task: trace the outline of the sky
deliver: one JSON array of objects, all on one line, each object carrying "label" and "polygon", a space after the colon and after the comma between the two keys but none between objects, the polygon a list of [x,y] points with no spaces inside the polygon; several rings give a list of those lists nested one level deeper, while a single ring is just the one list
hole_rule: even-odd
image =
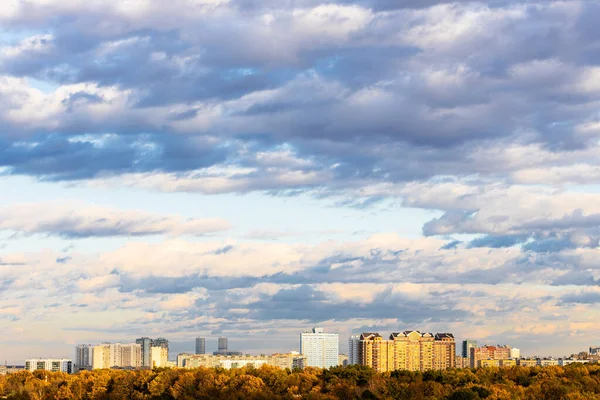
[{"label": "sky", "polygon": [[458,340],[469,338],[484,344],[511,344],[527,355],[568,355],[599,344],[600,288],[600,32],[600,1],[508,0],[484,1],[402,0],[7,0],[0,2],[0,325],[3,329],[0,360],[18,364],[31,357],[73,357],[75,344],[164,336],[171,341],[171,353],[193,350],[195,336],[207,337],[207,350],[216,349],[216,337],[228,336],[231,348],[255,354],[299,349],[299,333],[317,325],[340,334],[341,350],[346,351],[349,334],[365,331],[391,332],[411,329],[453,333]]}]

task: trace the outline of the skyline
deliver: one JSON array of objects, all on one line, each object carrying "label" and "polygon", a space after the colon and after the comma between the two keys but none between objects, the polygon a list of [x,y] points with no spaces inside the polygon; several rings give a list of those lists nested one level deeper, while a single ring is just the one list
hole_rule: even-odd
[{"label": "skyline", "polygon": [[395,1],[385,0],[171,0],[92,1],[74,0],[0,1],[0,322],[7,338],[0,343],[0,359],[13,363],[28,357],[71,354],[75,344],[163,336],[176,346],[197,337],[229,337],[233,345],[245,337],[248,351],[269,353],[297,347],[297,333],[316,325],[345,337],[365,331],[385,332],[416,327],[429,332],[448,332],[483,343],[509,343],[529,354],[560,356],[600,344],[597,334],[600,297],[600,35],[594,16],[600,14],[600,0]]},{"label": "skyline", "polygon": [[[474,345],[475,347],[498,346],[514,349],[520,354],[519,358],[544,357],[561,358],[570,357],[583,351],[585,352],[600,348],[600,346],[592,345],[585,349],[575,349],[569,353],[558,356],[541,353],[528,353],[526,348],[523,355],[520,348],[515,347],[512,343],[500,342],[496,343],[486,342],[478,342],[470,338],[459,339],[451,333],[435,333],[435,335],[450,335],[455,343],[457,357],[463,353],[466,344]],[[217,336],[219,337],[203,337],[205,353],[197,353],[197,336],[193,340],[193,349],[188,341],[180,342],[172,342],[166,338],[162,337],[155,340],[167,342],[169,361],[174,361],[176,355],[186,354],[219,355],[219,342],[222,338],[228,341],[228,337]],[[324,333],[338,335],[338,354],[350,357],[349,340],[357,340],[362,335],[376,335],[383,334],[382,338],[387,338],[388,334],[392,335],[396,332],[414,332],[427,333],[433,337],[434,333],[412,329],[398,330],[387,332],[369,332],[353,333],[346,338],[342,337],[336,332],[326,332]],[[104,340],[91,343],[76,343],[75,348],[75,355],[77,355],[77,349],[81,346],[94,346],[117,343],[125,345],[134,344],[140,344],[142,339],[148,339],[151,343],[153,339],[146,337],[136,338],[134,339],[117,340],[111,341]],[[250,355],[256,355],[260,352],[246,350],[245,344],[248,340],[252,341],[252,337],[243,337],[233,345],[243,345],[235,351],[230,348],[231,355],[235,354],[239,356]],[[291,352],[297,352],[301,354],[300,349],[301,345],[284,349],[273,350],[271,354],[285,354]],[[63,354],[51,356],[29,356],[25,359],[39,358],[76,359],[72,355]],[[323,329],[317,326],[299,333],[298,334],[301,343],[303,334],[313,334],[315,329]],[[18,363],[10,363],[5,359],[6,365],[17,365]],[[265,351],[259,354],[267,354]]]}]

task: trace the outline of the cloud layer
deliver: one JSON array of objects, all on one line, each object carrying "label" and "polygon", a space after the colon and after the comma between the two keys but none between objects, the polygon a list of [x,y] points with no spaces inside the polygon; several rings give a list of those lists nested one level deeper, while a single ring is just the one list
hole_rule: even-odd
[{"label": "cloud layer", "polygon": [[[199,333],[251,336],[267,333],[290,346],[298,331],[318,322],[343,334],[362,329],[425,329],[455,332],[485,341],[506,342],[563,355],[557,341],[586,348],[597,317],[600,228],[600,59],[599,0],[548,1],[340,0],[327,3],[313,0],[82,1],[13,0],[0,3],[0,183],[19,181],[22,187],[0,187],[0,216],[0,318],[21,341],[5,351],[15,357],[37,332],[53,332],[67,341],[92,340],[156,333],[187,341]],[[302,208],[308,198],[324,210],[358,210],[367,222],[385,209],[400,209],[397,226],[419,225],[409,240],[363,221],[354,224],[376,235],[338,226]],[[302,225],[271,229],[273,214],[260,200],[268,199],[297,206],[290,211],[305,220]],[[139,202],[136,210],[121,197],[141,193],[163,196],[164,202]],[[202,201],[210,196],[223,202],[220,215],[204,214]],[[81,201],[80,193],[104,193],[106,207]],[[227,199],[246,197],[253,210],[242,214]],[[173,211],[164,204],[184,197],[192,206]],[[317,233],[341,236],[339,241],[317,241]],[[59,203],[44,193],[47,187],[63,194]],[[35,194],[19,205],[21,189]],[[305,232],[301,240],[290,231]]]}]

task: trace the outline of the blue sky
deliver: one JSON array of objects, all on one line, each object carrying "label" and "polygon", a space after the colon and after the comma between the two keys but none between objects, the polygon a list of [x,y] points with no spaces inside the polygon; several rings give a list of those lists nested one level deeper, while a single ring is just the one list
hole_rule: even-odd
[{"label": "blue sky", "polygon": [[0,344],[0,359],[17,362],[32,356],[71,356],[74,344],[133,339],[140,336],[167,336],[176,351],[192,350],[194,336],[228,336],[238,349],[253,352],[296,350],[299,332],[318,324],[341,334],[343,350],[351,332],[420,329],[520,347],[524,354],[565,355],[594,346],[600,298],[600,113],[600,34],[594,16],[600,12],[600,1],[458,1],[428,0],[286,1],[220,0],[50,1],[33,0],[0,3],[0,215],[0,321],[10,341]]}]

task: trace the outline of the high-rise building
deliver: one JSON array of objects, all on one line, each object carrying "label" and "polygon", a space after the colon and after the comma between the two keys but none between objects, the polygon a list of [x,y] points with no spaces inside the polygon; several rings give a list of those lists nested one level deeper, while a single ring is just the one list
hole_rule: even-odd
[{"label": "high-rise building", "polygon": [[455,367],[456,345],[454,337],[451,333],[438,333],[434,335],[433,369],[438,370],[442,370]]},{"label": "high-rise building", "polygon": [[349,345],[348,364],[350,365],[354,365],[359,364],[359,360],[358,355],[359,350],[360,334],[354,334],[350,336],[349,341]]},{"label": "high-rise building", "polygon": [[480,360],[503,360],[510,359],[510,349],[506,346],[483,346],[481,347],[475,347],[470,349],[471,354],[470,359],[470,368],[480,367]]},{"label": "high-rise building", "polygon": [[510,351],[510,358],[515,359],[519,359],[521,356],[520,349],[516,348],[511,348]]},{"label": "high-rise building", "polygon": [[195,340],[195,354],[206,354],[205,339],[206,338],[197,337]]},{"label": "high-rise building", "polygon": [[225,337],[219,337],[218,340],[218,353],[223,353],[223,354],[228,352],[228,339]]},{"label": "high-rise building", "polygon": [[82,370],[90,370],[92,367],[92,344],[81,344],[76,346],[75,353],[75,363],[73,367],[75,372]]},{"label": "high-rise building", "polygon": [[394,369],[404,369],[412,371],[424,371],[433,369],[434,334],[428,333],[422,333],[418,331],[405,331],[398,333],[392,333],[389,339],[394,341],[394,350],[395,354]]},{"label": "high-rise building", "polygon": [[358,348],[358,364],[367,365],[380,372],[384,372],[402,369],[411,371],[442,370],[454,367],[456,362],[455,357],[456,350],[454,336],[449,333],[439,333],[435,335],[428,333],[422,333],[418,331],[406,331],[391,334],[387,341],[379,333],[363,333],[360,337]]},{"label": "high-rise building", "polygon": [[360,337],[358,353],[359,364],[368,366],[379,372],[386,372],[394,369],[394,340],[384,340],[380,334],[376,333],[363,333]]},{"label": "high-rise building", "polygon": [[159,347],[166,348],[168,351],[169,347],[169,343],[167,339],[162,337],[157,338],[152,341],[152,346],[155,347]]},{"label": "high-rise building", "polygon": [[137,343],[124,344],[118,343],[103,343],[103,344],[92,347],[92,369],[126,368],[138,368],[142,367],[142,354],[141,345]]},{"label": "high-rise building", "polygon": [[300,350],[303,355],[306,356],[306,366],[325,368],[333,367],[338,365],[339,345],[339,335],[335,333],[325,333],[322,328],[314,327],[311,332],[303,332],[300,336]]},{"label": "high-rise building", "polygon": [[159,346],[152,346],[151,349],[151,364],[152,368],[158,368],[167,366],[168,358],[168,348]]},{"label": "high-rise building", "polygon": [[136,344],[139,344],[141,346],[142,360],[141,362],[143,367],[151,368],[151,360],[150,350],[153,344],[152,345],[153,340],[148,337],[144,337],[136,339]]},{"label": "high-rise building", "polygon": [[42,370],[56,372],[72,373],[72,360],[64,358],[58,359],[50,359],[29,359],[25,361],[25,370],[32,372],[38,370]]},{"label": "high-rise building", "polygon": [[462,357],[465,358],[469,358],[470,356],[470,349],[478,346],[477,341],[467,339],[462,342]]}]

